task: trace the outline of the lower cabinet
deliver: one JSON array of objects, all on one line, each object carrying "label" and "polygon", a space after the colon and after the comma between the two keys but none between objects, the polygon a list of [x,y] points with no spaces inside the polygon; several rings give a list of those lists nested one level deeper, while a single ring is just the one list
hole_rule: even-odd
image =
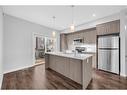
[{"label": "lower cabinet", "polygon": [[50,55],[49,64],[50,62],[49,67],[57,72],[58,72],[63,75],[75,81],[76,81],[76,82],[81,84],[82,83],[81,79],[81,75],[82,73],[81,72],[82,68],[81,63],[82,65],[81,60],[79,60],[68,58],[58,56]]},{"label": "lower cabinet", "polygon": [[55,57],[54,55],[50,55],[49,58],[49,63],[53,63],[48,65],[50,66],[49,67],[53,69],[54,70],[56,70],[56,64],[55,60],[56,62]]},{"label": "lower cabinet", "polygon": [[97,68],[96,58],[96,54],[95,53],[92,57],[92,68]]},{"label": "lower cabinet", "polygon": [[[56,71],[62,74],[62,75],[67,75],[67,73],[66,73],[67,72],[67,66],[66,66],[69,60],[67,58],[64,57],[55,56],[55,60],[56,60]],[[65,71],[66,71],[66,72]]]},{"label": "lower cabinet", "polygon": [[71,59],[69,61],[69,69],[70,73],[69,74],[69,78],[79,83],[83,82],[81,80],[81,76],[82,72],[81,74],[82,67],[81,64],[81,60]]},{"label": "lower cabinet", "polygon": [[59,73],[68,78],[69,78],[74,81],[80,84],[81,84],[83,89],[86,89],[92,78],[92,57],[89,57],[83,60],[82,60],[71,58],[61,56],[53,55],[46,55],[47,61],[48,59],[50,60],[45,62],[49,62],[44,65],[48,65],[46,67],[51,69]]}]

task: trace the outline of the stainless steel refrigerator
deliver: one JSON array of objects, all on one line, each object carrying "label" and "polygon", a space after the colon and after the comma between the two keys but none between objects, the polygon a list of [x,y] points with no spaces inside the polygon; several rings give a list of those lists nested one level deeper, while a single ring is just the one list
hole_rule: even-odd
[{"label": "stainless steel refrigerator", "polygon": [[119,46],[120,48],[119,43],[119,36],[100,36],[102,37],[98,37],[98,69],[99,69],[110,72],[114,73],[119,74],[120,70],[119,67],[120,69],[120,64],[118,63],[120,63],[119,59],[120,61],[119,52]]}]

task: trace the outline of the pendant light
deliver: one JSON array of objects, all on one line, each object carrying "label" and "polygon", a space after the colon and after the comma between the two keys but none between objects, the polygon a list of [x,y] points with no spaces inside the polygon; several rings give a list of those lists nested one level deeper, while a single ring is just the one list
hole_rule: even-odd
[{"label": "pendant light", "polygon": [[70,31],[73,32],[75,31],[74,20],[74,5],[71,6],[72,10],[72,22],[70,23],[72,23],[70,27]]},{"label": "pendant light", "polygon": [[[53,27],[55,30],[55,21],[56,17],[55,16],[51,17],[53,18]],[[52,33],[52,37],[55,38],[56,36],[56,32],[54,30]]]}]

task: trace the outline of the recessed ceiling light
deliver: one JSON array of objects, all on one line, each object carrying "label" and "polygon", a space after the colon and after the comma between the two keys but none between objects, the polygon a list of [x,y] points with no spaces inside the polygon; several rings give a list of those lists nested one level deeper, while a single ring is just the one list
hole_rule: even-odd
[{"label": "recessed ceiling light", "polygon": [[96,17],[96,14],[92,14],[93,17]]}]

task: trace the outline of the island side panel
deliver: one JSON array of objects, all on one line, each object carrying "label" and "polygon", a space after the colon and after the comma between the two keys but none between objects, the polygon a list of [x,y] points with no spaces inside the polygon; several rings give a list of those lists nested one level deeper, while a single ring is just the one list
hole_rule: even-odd
[{"label": "island side panel", "polygon": [[45,69],[49,68],[49,54],[46,54],[45,57]]},{"label": "island side panel", "polygon": [[82,77],[83,75],[82,80],[83,89],[86,89],[92,78],[92,57],[90,57],[87,59],[82,61]]}]

